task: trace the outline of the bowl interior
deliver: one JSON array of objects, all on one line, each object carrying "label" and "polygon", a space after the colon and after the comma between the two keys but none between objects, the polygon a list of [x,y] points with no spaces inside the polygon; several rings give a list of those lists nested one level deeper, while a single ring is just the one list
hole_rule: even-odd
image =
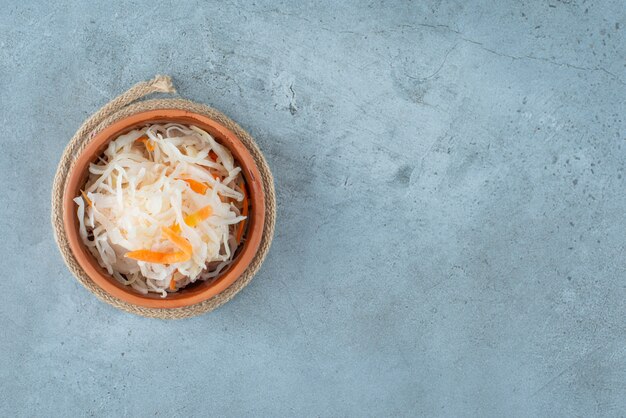
[{"label": "bowl interior", "polygon": [[[63,198],[63,220],[70,247],[77,261],[93,281],[109,294],[130,303],[141,306],[157,308],[174,308],[192,305],[208,299],[220,293],[233,283],[246,269],[254,257],[260,245],[265,217],[265,203],[260,173],[252,156],[246,147],[233,132],[218,122],[205,116],[186,111],[174,109],[162,109],[143,112],[130,116],[112,124],[94,136],[75,161],[67,180]],[[159,294],[153,293],[142,295],[131,287],[120,283],[106,272],[83,244],[78,231],[77,207],[73,200],[79,194],[87,179],[89,164],[96,161],[110,141],[131,130],[153,123],[176,123],[199,126],[213,136],[217,142],[228,148],[241,168],[245,181],[250,203],[250,210],[243,245],[238,248],[236,256],[228,268],[217,277],[209,281],[199,281],[163,298]]]}]

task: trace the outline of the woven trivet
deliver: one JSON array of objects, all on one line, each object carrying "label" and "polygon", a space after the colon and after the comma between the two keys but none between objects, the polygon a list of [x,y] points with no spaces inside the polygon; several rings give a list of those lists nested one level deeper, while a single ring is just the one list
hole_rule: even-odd
[{"label": "woven trivet", "polygon": [[[153,80],[139,83],[112,100],[91,116],[82,124],[65,149],[55,175],[52,191],[52,208],[51,217],[56,241],[66,264],[77,280],[100,299],[119,309],[142,316],[166,319],[178,319],[196,316],[211,311],[227,302],[249,283],[262,264],[269,250],[273,237],[276,213],[276,205],[273,178],[266,161],[253,138],[237,124],[222,113],[208,106],[183,99],[158,99],[137,101],[143,97],[153,93],[176,93],[169,76],[156,76]],[[253,157],[261,174],[265,197],[266,214],[262,238],[258,252],[247,269],[233,284],[221,293],[203,302],[182,308],[166,309],[140,307],[123,301],[111,296],[94,283],[79,265],[70,249],[63,222],[63,195],[66,180],[78,155],[95,135],[109,125],[123,118],[140,112],[156,109],[173,109],[186,110],[207,116],[219,122],[235,133]]]}]

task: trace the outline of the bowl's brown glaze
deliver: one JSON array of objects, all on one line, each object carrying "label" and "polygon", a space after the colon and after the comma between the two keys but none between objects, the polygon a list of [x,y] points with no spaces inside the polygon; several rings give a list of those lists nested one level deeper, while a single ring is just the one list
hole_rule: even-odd
[{"label": "bowl's brown glaze", "polygon": [[[176,308],[193,305],[211,298],[223,291],[238,279],[252,261],[260,245],[265,219],[265,199],[260,173],[252,156],[246,147],[233,132],[215,120],[192,112],[173,109],[163,109],[143,112],[122,119],[105,128],[93,138],[78,157],[70,171],[63,197],[63,220],[70,247],[77,261],[91,279],[106,292],[115,297],[131,304],[153,308]],[[148,124],[169,122],[195,125],[207,131],[221,144],[229,149],[240,166],[245,180],[250,202],[250,212],[243,246],[227,270],[215,279],[205,282],[199,281],[163,298],[158,294],[142,295],[130,287],[120,283],[106,272],[83,244],[78,232],[77,206],[72,200],[78,196],[87,179],[89,164],[95,161],[104,150],[110,141],[131,130]]]}]

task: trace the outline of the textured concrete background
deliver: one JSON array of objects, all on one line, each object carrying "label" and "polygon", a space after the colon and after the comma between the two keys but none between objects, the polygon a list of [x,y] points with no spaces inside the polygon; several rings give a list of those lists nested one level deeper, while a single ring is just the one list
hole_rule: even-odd
[{"label": "textured concrete background", "polygon": [[[118,1],[67,5],[4,0],[0,17],[0,218],[2,289],[0,296],[0,415],[5,416],[586,416],[626,415],[626,321],[624,160],[626,156],[626,8],[623,1],[389,2],[218,2]],[[131,85],[158,73],[171,74],[182,96],[218,107],[248,129],[257,139],[275,174],[279,205],[276,237],[267,261],[251,285],[218,311],[195,319],[171,322],[135,317],[102,304],[76,282],[65,267],[53,240],[49,217],[51,180],[64,146],[85,117]]]}]

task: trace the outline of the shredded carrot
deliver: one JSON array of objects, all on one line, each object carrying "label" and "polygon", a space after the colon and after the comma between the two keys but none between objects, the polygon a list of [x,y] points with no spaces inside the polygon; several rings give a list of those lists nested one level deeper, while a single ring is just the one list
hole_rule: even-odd
[{"label": "shredded carrot", "polygon": [[[242,215],[247,217],[248,215],[248,197],[246,191],[245,186],[243,182],[240,183],[240,187],[242,190],[243,196],[243,200]],[[240,224],[239,225],[237,233],[237,243],[240,243],[242,238],[246,222],[246,220],[242,220]]]},{"label": "shredded carrot", "polygon": [[211,216],[213,212],[212,207],[208,205],[193,213],[185,217],[185,223],[191,227],[193,227],[197,225],[204,220]]},{"label": "shredded carrot", "polygon": [[221,176],[215,173],[212,173],[213,178],[216,180],[221,180]]},{"label": "shredded carrot", "polygon": [[172,252],[174,253],[157,252],[149,250],[135,250],[137,251],[132,251],[125,254],[125,257],[133,259],[140,261],[162,264],[170,264],[187,261],[191,258],[191,254],[187,254],[183,252]]},{"label": "shredded carrot", "polygon": [[135,141],[137,142],[141,142],[145,145],[147,150],[150,151],[154,151],[155,148],[153,143],[151,142],[147,136],[142,136]]},{"label": "shredded carrot", "polygon": [[[198,224],[212,215],[213,211],[211,205],[204,207],[197,211],[191,214],[187,215],[184,219],[185,222],[188,226],[193,227],[197,226]],[[169,229],[176,234],[180,234],[181,230],[180,226],[175,222]]]},{"label": "shredded carrot", "polygon": [[172,277],[169,285],[169,289],[173,291],[176,290],[176,282],[174,278],[175,277]]},{"label": "shredded carrot", "polygon": [[86,193],[82,190],[81,189],[81,193],[83,198],[88,206],[92,206],[92,203],[90,199],[88,198]]},{"label": "shredded carrot", "polygon": [[216,162],[218,157],[217,155],[212,149],[209,153],[209,157],[212,161]]},{"label": "shredded carrot", "polygon": [[183,179],[190,187],[194,192],[204,195],[208,189],[208,185],[205,184],[192,179]]},{"label": "shredded carrot", "polygon": [[182,237],[176,233],[171,229],[166,227],[162,227],[161,230],[169,240],[185,254],[190,255],[192,254],[193,250],[191,243],[186,239]]},{"label": "shredded carrot", "polygon": [[181,233],[181,229],[177,222],[170,227],[170,228],[174,233],[179,234]]},{"label": "shredded carrot", "polygon": [[149,250],[137,250],[126,253],[125,256],[136,260],[162,264],[169,264],[188,261],[191,257],[192,253],[192,246],[187,240],[179,235],[169,228],[163,227],[162,231],[171,242],[183,251],[175,252],[157,252]]}]

